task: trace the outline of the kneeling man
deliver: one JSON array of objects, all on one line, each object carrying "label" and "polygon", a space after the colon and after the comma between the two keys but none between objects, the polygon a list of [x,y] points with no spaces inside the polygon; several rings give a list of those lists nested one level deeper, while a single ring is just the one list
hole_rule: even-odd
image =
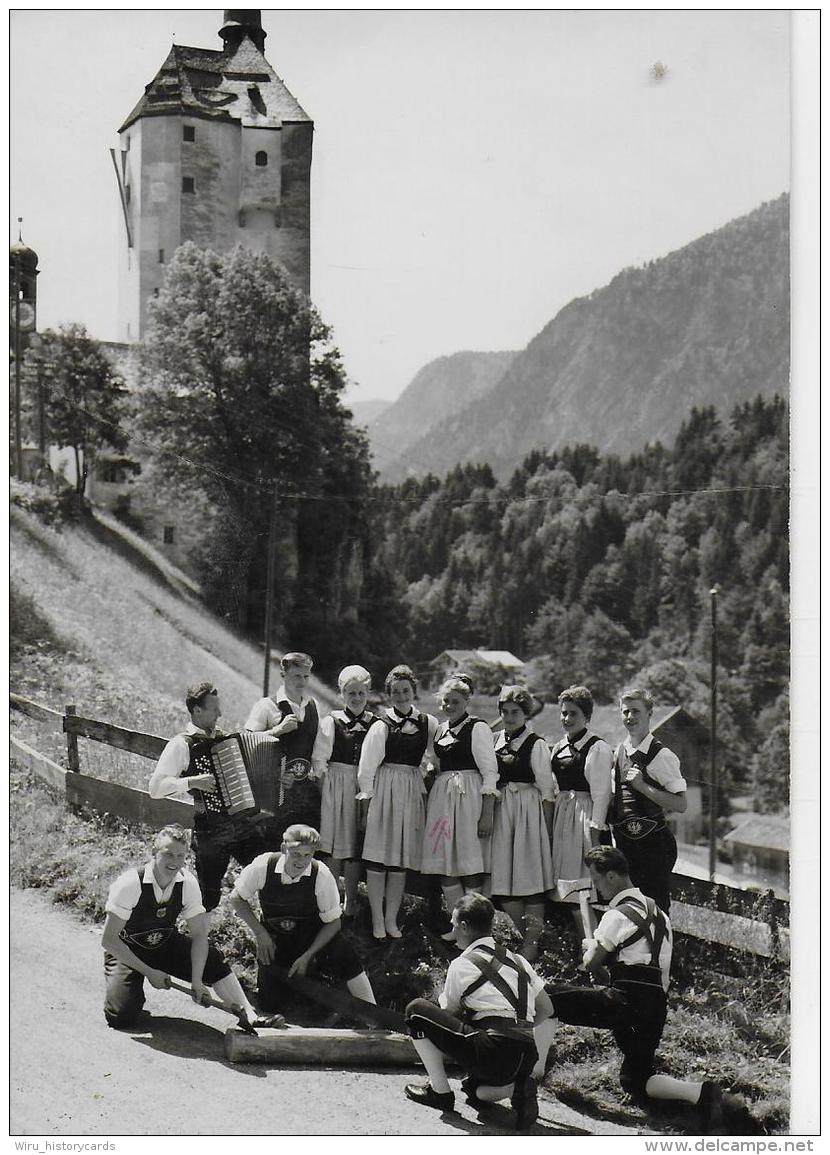
[{"label": "kneeling man", "polygon": [[496,945],[492,932],[495,910],[491,900],[475,892],[458,899],[451,917],[461,955],[450,964],[438,1006],[424,999],[413,1000],[406,1009],[408,1031],[430,1078],[426,1085],[409,1085],[404,1090],[411,1100],[445,1111],[454,1109],[454,1096],[445,1073],[445,1056],[455,1061],[469,1073],[462,1085],[470,1105],[479,1106],[509,1098],[516,1113],[516,1127],[520,1130],[530,1126],[538,1116],[535,1079],[542,1077],[552,1034],[552,1007],[542,980],[523,957]]},{"label": "kneeling man", "polygon": [[[201,1002],[211,986],[217,996],[231,1008],[242,1008],[252,1026],[279,1025],[274,1017],[259,1018],[221,953],[208,943],[208,919],[197,880],[184,866],[189,847],[189,832],[179,825],[168,825],[157,833],[152,843],[153,859],[146,865],[126,871],[110,886],[106,907],[107,914],[102,940],[106,986],[104,1011],[107,1022],[114,1028],[131,1028],[137,1020],[145,1003],[144,979],[157,989],[169,989],[171,975],[190,982],[194,1001]],[[175,928],[179,916],[186,920],[190,937],[184,936]]]},{"label": "kneeling man", "polygon": [[[241,871],[230,897],[230,905],[252,932],[256,941],[258,964],[258,995],[261,1007],[276,1010],[280,999],[280,986],[285,969],[289,977],[305,975],[310,964],[345,984],[352,996],[372,1003],[376,1001],[368,978],[352,946],[341,932],[341,906],[337,882],[329,869],[313,857],[321,839],[318,830],[303,824],[293,824],[284,831],[281,852],[260,855]],[[257,918],[251,903],[257,897],[262,917]]]}]

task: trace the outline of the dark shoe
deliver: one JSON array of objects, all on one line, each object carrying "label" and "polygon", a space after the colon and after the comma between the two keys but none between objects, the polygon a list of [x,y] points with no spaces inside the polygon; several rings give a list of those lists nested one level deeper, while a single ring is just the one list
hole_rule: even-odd
[{"label": "dark shoe", "polygon": [[516,1083],[511,1100],[511,1105],[516,1114],[516,1130],[524,1130],[530,1127],[538,1117],[538,1110],[537,1087],[535,1081],[531,1078],[523,1078]]},{"label": "dark shoe", "polygon": [[443,1111],[450,1111],[454,1110],[455,1097],[453,1092],[441,1093],[436,1092],[429,1083],[424,1084],[411,1084],[405,1086],[405,1095],[414,1102]]},{"label": "dark shoe", "polygon": [[279,1014],[263,1014],[255,1019],[251,1025],[256,1029],[263,1028],[271,1028],[282,1029],[287,1026],[285,1018]]},{"label": "dark shoe", "polygon": [[719,1086],[713,1082],[708,1080],[703,1083],[700,1097],[697,1106],[700,1119],[702,1132],[706,1134],[718,1134],[723,1126],[723,1095]]}]

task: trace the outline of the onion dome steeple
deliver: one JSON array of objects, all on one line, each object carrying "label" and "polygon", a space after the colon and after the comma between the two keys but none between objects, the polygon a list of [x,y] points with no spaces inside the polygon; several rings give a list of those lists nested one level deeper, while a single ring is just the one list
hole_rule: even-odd
[{"label": "onion dome steeple", "polygon": [[224,43],[226,52],[230,52],[239,46],[245,36],[249,37],[260,51],[264,54],[264,42],[267,34],[262,27],[261,20],[261,10],[224,10],[224,23],[219,33]]}]

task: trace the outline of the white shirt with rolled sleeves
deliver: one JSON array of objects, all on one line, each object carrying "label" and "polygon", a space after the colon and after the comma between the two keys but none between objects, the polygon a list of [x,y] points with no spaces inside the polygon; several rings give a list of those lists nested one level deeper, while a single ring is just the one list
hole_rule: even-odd
[{"label": "white shirt with rolled sleeves", "polygon": [[[557,791],[556,782],[552,772],[548,746],[544,740],[534,742],[530,756],[530,764],[535,782],[540,792],[543,801],[554,802]],[[503,749],[508,743],[511,749],[516,750],[526,739],[529,734],[534,732],[527,726],[512,738],[508,739],[505,731],[498,731],[495,740],[495,750]]]},{"label": "white shirt with rolled sleeves", "polygon": [[[647,766],[646,772],[658,785],[662,789],[670,793],[683,793],[687,787],[686,780],[682,777],[679,758],[673,751],[664,746]],[[622,744],[625,751],[629,756],[639,750],[645,754],[649,752],[654,736],[650,731],[638,745],[634,745],[628,737]]]},{"label": "white shirt with rolled sleeves", "polygon": [[[313,699],[304,695],[299,703],[289,698],[284,685],[281,685],[273,697],[266,697],[259,700],[253,705],[243,728],[250,731],[266,731],[280,724],[283,719],[278,702],[283,701],[288,703],[292,711],[300,721],[304,720],[306,707]],[[315,702],[319,716],[319,705]]]},{"label": "white shirt with rolled sleeves", "polygon": [[[341,917],[342,911],[337,883],[328,867],[323,862],[317,862],[318,869],[315,884],[315,894],[320,918],[323,923],[332,922]],[[267,853],[259,856],[241,870],[234,887],[234,893],[250,904],[264,886],[267,878],[268,865],[272,855]],[[276,864],[276,872],[280,877],[283,885],[292,885],[312,873],[311,861],[305,870],[295,878],[290,877],[284,872],[285,856],[280,854]]]},{"label": "white shirt with rolled sleeves", "polygon": [[[362,746],[358,772],[359,797],[365,799],[372,798],[374,791],[374,781],[377,770],[385,759],[387,737],[389,732],[388,728],[384,722],[379,720],[370,727]],[[422,768],[433,758],[433,741],[439,726],[438,720],[433,716],[426,713],[427,723],[427,745],[421,763]],[[396,723],[403,722],[405,717],[415,725],[421,713],[413,709],[411,714],[405,716],[398,714],[396,710],[390,707],[385,712]]]},{"label": "white shirt with rolled sleeves", "polygon": [[140,880],[138,870],[128,870],[118,877],[110,886],[105,909],[109,913],[128,921],[141,895],[142,883],[152,883],[157,904],[162,905],[170,900],[175,886],[179,881],[183,882],[182,895],[183,906],[181,917],[187,920],[205,912],[199,885],[197,880],[191,872],[185,869],[179,871],[167,888],[162,889],[154,877],[152,863],[147,863]]},{"label": "white shirt with rolled sleeves", "polygon": [[[619,892],[609,901],[607,910],[603,915],[594,933],[594,939],[607,951],[611,952],[637,929],[635,924],[622,912],[615,909],[628,898],[635,898],[644,903],[646,898],[638,888],[632,887]],[[626,964],[648,964],[651,960],[651,951],[644,937],[622,949],[617,956],[617,961]],[[661,947],[659,959],[664,990],[668,990],[672,948],[672,931],[668,917],[663,914],[666,920],[667,934]]]},{"label": "white shirt with rolled sleeves", "polygon": [[[460,956],[451,962],[447,972],[444,988],[439,997],[439,1005],[450,1013],[458,1015],[465,1012],[476,1018],[484,1016],[496,1016],[516,1020],[516,1012],[503,994],[487,980],[462,1003],[463,992],[476,980],[481,977],[481,972],[469,956],[480,946],[495,947],[493,936],[483,936],[469,945]],[[527,1020],[533,1021],[536,996],[544,989],[543,981],[524,958],[510,952],[510,957],[522,967],[527,974],[529,982]],[[505,967],[499,973],[514,993],[518,992],[519,977],[511,967]]]},{"label": "white shirt with rolled sleeves", "polygon": [[[190,761],[190,747],[181,733],[171,739],[164,748],[149,782],[148,791],[151,797],[156,798],[173,797],[190,798],[188,790],[187,779],[180,776],[188,769]],[[183,733],[207,739],[208,735],[189,721]],[[224,733],[217,729],[211,737],[221,737]]]}]

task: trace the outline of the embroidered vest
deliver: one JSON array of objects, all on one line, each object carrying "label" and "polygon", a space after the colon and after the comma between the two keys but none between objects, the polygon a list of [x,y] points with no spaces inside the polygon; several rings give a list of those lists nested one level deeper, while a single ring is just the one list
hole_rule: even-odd
[{"label": "embroidered vest", "polygon": [[[491,947],[481,943],[468,957],[481,973],[468,985],[460,996],[460,1003],[463,1008],[468,997],[487,983],[491,984],[509,1004],[515,1014],[515,1023],[511,1022],[511,1026],[532,1024],[533,1016],[529,994],[529,981],[526,971],[502,946]],[[517,976],[517,992],[513,991],[502,972],[513,971]],[[477,1012],[483,1016],[487,1012]]]},{"label": "embroidered vest", "polygon": [[144,950],[154,950],[162,946],[175,931],[176,922],[183,908],[183,880],[178,880],[174,885],[170,898],[165,902],[157,902],[152,882],[146,884],[143,880],[143,869],[137,871],[141,885],[141,895],[127,922],[120,932],[120,936],[130,947],[137,946]]},{"label": "embroidered vest", "polygon": [[364,711],[358,718],[345,711],[336,711],[331,714],[334,724],[334,738],[331,761],[349,765],[358,765],[362,745],[369,728],[377,718],[369,711]]},{"label": "embroidered vest", "polygon": [[439,772],[451,770],[478,770],[472,749],[472,735],[474,724],[481,719],[470,716],[462,723],[461,727],[455,734],[448,728],[436,734],[433,747]]},{"label": "embroidered vest", "polygon": [[665,827],[665,813],[659,804],[647,798],[623,781],[623,773],[631,766],[639,767],[644,781],[655,789],[662,789],[658,783],[648,775],[647,768],[664,746],[653,737],[648,753],[636,750],[629,756],[621,742],[614,754],[614,780],[615,786],[612,825],[621,829],[622,833],[631,838],[639,838]]},{"label": "embroidered vest", "polygon": [[516,750],[507,744],[496,750],[499,772],[498,787],[502,788],[512,782],[519,783],[536,783],[531,766],[531,754],[536,743],[543,740],[540,735],[529,732]]},{"label": "embroidered vest", "polygon": [[[401,721],[384,714],[381,720],[388,728],[384,761],[388,763],[415,766],[420,765],[428,743],[428,716],[420,713],[416,716],[410,715]],[[404,733],[401,728],[408,722],[413,722],[417,727],[417,733],[412,734]]]},{"label": "embroidered vest", "polygon": [[[305,761],[309,765],[318,727],[318,714],[316,705],[312,699],[305,704],[304,717],[296,729],[290,733],[281,735],[279,739],[281,748],[289,764],[299,759]],[[290,702],[281,699],[277,704],[280,714],[280,722],[294,712]]]},{"label": "embroidered vest", "polygon": [[293,934],[316,934],[321,924],[315,890],[316,880],[320,864],[314,859],[311,863],[311,874],[288,885],[284,884],[276,869],[280,854],[274,853],[269,858],[265,883],[259,893],[262,921],[269,933],[283,936]]},{"label": "embroidered vest", "polygon": [[[662,971],[660,965],[660,952],[668,934],[667,919],[651,897],[640,898],[630,895],[614,908],[624,914],[635,926],[631,934],[616,947],[608,962],[613,986],[635,985],[657,987],[663,992]],[[619,953],[627,947],[644,939],[651,956],[649,963],[625,963],[618,961]]]},{"label": "embroidered vest", "polygon": [[581,748],[577,748],[568,738],[563,739],[553,750],[551,756],[551,766],[560,791],[569,791],[590,793],[590,785],[585,775],[585,766],[589,750],[601,739],[596,735],[591,735],[587,742]]}]

